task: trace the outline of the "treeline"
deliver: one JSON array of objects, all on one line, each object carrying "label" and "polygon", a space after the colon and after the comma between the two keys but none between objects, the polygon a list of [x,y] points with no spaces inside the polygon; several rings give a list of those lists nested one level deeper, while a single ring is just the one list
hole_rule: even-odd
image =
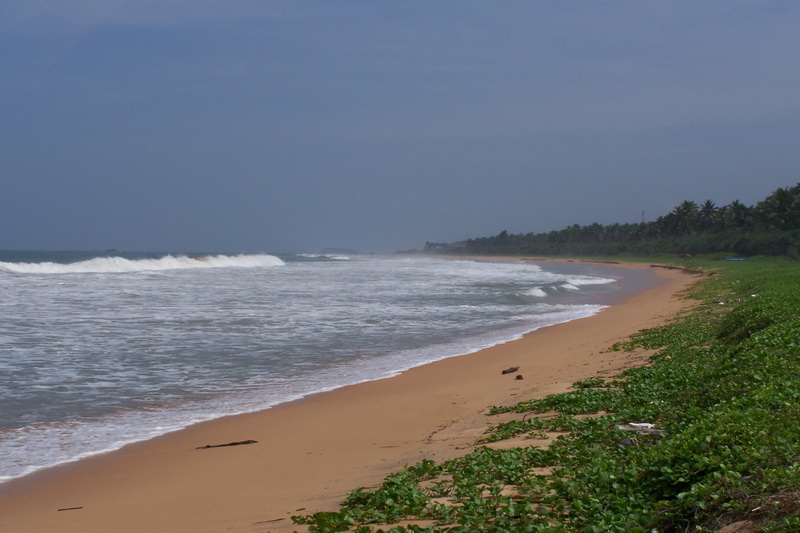
[{"label": "treeline", "polygon": [[632,255],[722,253],[749,256],[758,255],[800,257],[800,183],[792,187],[780,188],[754,206],[747,206],[738,201],[718,207],[711,199],[699,204],[687,199],[667,214],[649,222],[604,225],[596,223],[585,226],[575,224],[560,230],[543,233],[512,234],[504,231],[495,236],[476,238],[457,243],[426,243],[424,251],[490,255],[615,255],[627,253]]}]

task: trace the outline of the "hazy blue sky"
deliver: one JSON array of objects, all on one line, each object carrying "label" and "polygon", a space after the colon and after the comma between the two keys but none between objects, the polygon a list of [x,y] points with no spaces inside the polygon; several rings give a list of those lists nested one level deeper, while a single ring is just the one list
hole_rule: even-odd
[{"label": "hazy blue sky", "polygon": [[775,189],[800,182],[800,1],[408,1],[0,0],[0,249],[105,249],[187,251],[311,251],[333,246],[379,252],[499,233],[548,231],[572,224],[635,222],[665,214],[683,200],[756,203]]}]

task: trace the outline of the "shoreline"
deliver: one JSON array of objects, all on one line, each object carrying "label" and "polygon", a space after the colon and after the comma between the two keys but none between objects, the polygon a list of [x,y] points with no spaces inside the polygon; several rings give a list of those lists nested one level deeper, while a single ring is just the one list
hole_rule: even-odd
[{"label": "shoreline", "polygon": [[[533,314],[525,326],[495,326],[490,330],[480,332],[466,331],[443,342],[429,346],[395,350],[387,356],[372,358],[368,361],[350,361],[346,373],[329,373],[325,369],[309,375],[305,386],[279,389],[264,387],[249,392],[227,395],[209,401],[166,404],[164,409],[122,410],[111,416],[76,427],[67,422],[67,427],[74,427],[77,438],[70,438],[61,445],[55,424],[51,426],[51,435],[47,439],[36,433],[40,429],[34,425],[30,434],[35,436],[26,442],[25,431],[19,432],[21,438],[16,441],[13,435],[1,452],[9,451],[2,461],[8,468],[0,468],[0,484],[36,473],[116,451],[125,446],[145,441],[207,421],[264,410],[311,395],[359,383],[393,377],[412,368],[452,357],[457,357],[496,345],[517,340],[526,334],[546,326],[583,317],[595,313],[621,299],[622,295],[640,290],[656,283],[656,276],[642,269],[620,275],[620,269],[587,267],[581,266],[576,270],[563,261],[558,268],[566,269],[562,274],[568,277],[586,275],[614,279],[613,284],[598,283],[602,296],[598,296],[593,287],[585,287],[573,294],[582,294],[587,308],[581,309],[581,302],[572,302],[570,311],[541,314],[538,321]],[[510,264],[511,260],[492,261],[470,258],[470,263]],[[50,455],[37,454],[36,444],[44,444],[43,450],[54,452]],[[402,330],[397,333],[408,340],[415,338]],[[536,303],[548,301],[543,293]]]},{"label": "shoreline", "polygon": [[[411,368],[451,357],[457,357],[516,339],[539,328],[595,313],[619,300],[622,295],[640,290],[656,283],[656,276],[644,270],[628,271],[620,275],[620,269],[571,265],[563,261],[556,269],[567,277],[585,275],[615,279],[614,284],[598,283],[602,297],[591,286],[576,290],[573,295],[583,295],[584,301],[571,304],[572,309],[554,313],[538,312],[527,318],[527,324],[499,326],[496,322],[490,330],[478,332],[471,330],[432,345],[398,348],[379,357],[371,357],[362,361],[350,360],[344,372],[323,369],[297,381],[297,385],[272,387],[265,384],[251,391],[233,390],[210,400],[178,402],[163,405],[164,409],[124,409],[101,419],[66,425],[76,437],[67,437],[62,444],[56,423],[30,427],[20,431],[12,430],[0,453],[9,452],[0,462],[0,484],[46,470],[118,450],[125,446],[145,441],[204,422],[235,415],[255,412],[300,399],[306,396],[364,382],[392,377]],[[492,263],[500,265],[515,263],[510,260],[493,261],[469,258],[469,263]],[[545,303],[551,300],[543,293],[528,301]],[[396,335],[413,341],[414,337],[401,330]],[[532,267],[548,270],[544,263],[528,264]],[[49,435],[38,430],[50,426]],[[581,309],[581,302],[593,307]],[[288,377],[288,367],[280,372]]]},{"label": "shoreline", "polygon": [[[579,378],[611,374],[644,361],[647,354],[603,353],[611,344],[645,328],[662,323],[690,304],[674,297],[697,279],[679,271],[658,269],[659,285],[635,294],[593,316],[539,329],[515,341],[406,370],[399,375],[316,394],[262,411],[217,419],[74,463],[42,471],[0,484],[0,528],[16,531],[293,531],[289,516],[333,509],[349,490],[378,483],[389,473],[424,458],[442,460],[465,454],[492,421],[484,413],[490,405],[506,404],[563,390]],[[523,381],[499,372],[509,366],[519,366]],[[254,440],[254,444],[206,449],[202,447]],[[649,268],[649,264],[618,264],[618,268]]]}]

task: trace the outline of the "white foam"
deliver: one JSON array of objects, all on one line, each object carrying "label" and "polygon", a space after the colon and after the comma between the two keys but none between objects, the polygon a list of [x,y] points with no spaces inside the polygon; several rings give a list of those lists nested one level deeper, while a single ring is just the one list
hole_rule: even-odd
[{"label": "white foam", "polygon": [[311,395],[351,385],[393,377],[412,368],[449,358],[467,354],[522,338],[527,333],[549,326],[591,316],[607,308],[602,305],[548,305],[545,312],[522,316],[518,326],[421,348],[403,350],[377,358],[369,357],[336,364],[319,370],[299,381],[293,379],[273,380],[268,389],[258,387],[233,391],[227,389],[212,401],[191,401],[169,407],[126,410],[95,420],[75,421],[52,424],[41,424],[0,432],[0,441],[3,445],[6,473],[0,473],[0,483],[48,468],[117,450],[126,445],[150,439],[203,422],[227,416],[258,411]]},{"label": "white foam", "polygon": [[197,257],[179,256],[168,255],[157,259],[142,259],[132,260],[121,257],[103,257],[72,263],[63,264],[50,262],[34,263],[16,263],[0,262],[0,271],[22,274],[61,274],[84,273],[115,273],[148,272],[186,269],[227,268],[233,267],[248,268],[281,266],[285,264],[280,258],[270,255],[239,255],[233,256],[221,255]]},{"label": "white foam", "polygon": [[571,277],[566,280],[566,283],[570,284],[576,287],[591,285],[603,285],[613,283],[617,281],[617,280],[609,278],[596,277],[590,276],[574,276],[576,277]]},{"label": "white foam", "polygon": [[547,292],[540,287],[536,287],[522,292],[523,296],[533,297],[538,298],[542,298],[547,296]]},{"label": "white foam", "polygon": [[296,256],[311,259],[319,259],[342,260],[352,260],[349,256],[338,254],[321,254],[301,253]]}]

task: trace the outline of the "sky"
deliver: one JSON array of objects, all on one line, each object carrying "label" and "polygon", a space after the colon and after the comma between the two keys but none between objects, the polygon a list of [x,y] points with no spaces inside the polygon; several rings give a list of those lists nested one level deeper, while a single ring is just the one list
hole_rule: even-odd
[{"label": "sky", "polygon": [[507,232],[545,232],[575,224],[640,222],[663,216],[684,200],[755,204],[778,188],[800,182],[800,2],[729,0],[534,1],[420,0],[389,1],[157,0],[0,0],[0,249],[261,252],[312,252],[332,246],[380,253]]}]

